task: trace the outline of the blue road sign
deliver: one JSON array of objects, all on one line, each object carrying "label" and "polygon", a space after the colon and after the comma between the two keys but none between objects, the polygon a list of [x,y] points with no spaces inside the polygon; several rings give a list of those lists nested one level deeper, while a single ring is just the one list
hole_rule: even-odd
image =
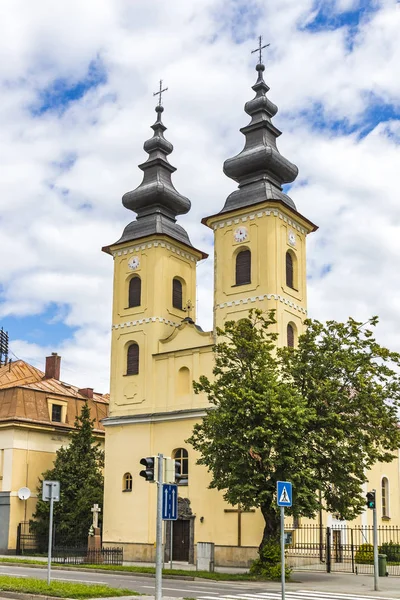
[{"label": "blue road sign", "polygon": [[178,516],[178,486],[175,484],[163,484],[162,487],[162,520],[177,520]]},{"label": "blue road sign", "polygon": [[281,507],[292,507],[292,483],[288,482],[278,481],[277,484],[277,505]]}]

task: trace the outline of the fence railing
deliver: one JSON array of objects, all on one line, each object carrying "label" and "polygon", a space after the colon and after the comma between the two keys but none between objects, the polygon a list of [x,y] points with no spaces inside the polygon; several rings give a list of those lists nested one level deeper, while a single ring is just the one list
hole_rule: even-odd
[{"label": "fence railing", "polygon": [[[341,571],[357,573],[373,573],[373,528],[360,526],[351,527],[338,525],[327,527],[316,525],[305,525],[303,526],[285,526],[286,548],[286,554],[288,565],[294,569],[325,570],[329,572]],[[400,575],[400,528],[393,526],[378,527],[378,539],[379,553],[387,555],[387,570],[390,575]]]},{"label": "fence railing", "polygon": [[53,552],[53,562],[64,564],[78,565],[89,564],[123,565],[123,548],[103,548],[98,550],[94,550],[71,548],[55,548]]}]

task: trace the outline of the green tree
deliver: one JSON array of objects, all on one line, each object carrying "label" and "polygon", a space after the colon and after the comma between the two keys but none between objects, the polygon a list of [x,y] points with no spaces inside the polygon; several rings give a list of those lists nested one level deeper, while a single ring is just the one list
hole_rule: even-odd
[{"label": "green tree", "polygon": [[31,522],[31,527],[39,539],[45,541],[48,535],[49,515],[49,503],[42,500],[42,490],[43,480],[55,480],[60,482],[60,501],[54,504],[54,520],[56,528],[56,543],[66,546],[73,546],[86,541],[92,518],[91,508],[94,502],[102,506],[104,482],[103,474],[104,460],[104,453],[96,441],[93,433],[94,421],[90,417],[90,409],[86,401],[80,414],[75,421],[75,428],[70,434],[70,442],[68,446],[60,448],[57,452],[53,468],[45,472],[39,481],[36,511]]},{"label": "green tree", "polygon": [[[397,413],[399,404],[400,384],[396,369],[399,365],[399,355],[381,347],[373,337],[371,330],[350,318],[347,323],[306,321],[306,333],[298,338],[298,348],[276,348],[277,334],[273,333],[275,321],[273,311],[266,316],[257,310],[250,311],[249,318],[225,323],[224,330],[218,330],[219,340],[215,347],[214,381],[203,376],[194,385],[195,392],[206,392],[211,405],[202,421],[196,424],[188,441],[201,454],[198,463],[206,466],[211,473],[210,487],[224,491],[224,498],[231,504],[240,504],[243,508],[259,507],[265,520],[257,567],[267,563],[270,574],[279,574],[273,566],[278,560],[279,513],[276,504],[276,484],[279,479],[293,481],[294,503],[288,514],[313,518],[319,509],[321,496],[323,508],[346,519],[352,519],[364,509],[362,484],[367,480],[366,471],[377,461],[391,462],[400,443]],[[368,322],[373,327],[378,322],[375,317]]]}]

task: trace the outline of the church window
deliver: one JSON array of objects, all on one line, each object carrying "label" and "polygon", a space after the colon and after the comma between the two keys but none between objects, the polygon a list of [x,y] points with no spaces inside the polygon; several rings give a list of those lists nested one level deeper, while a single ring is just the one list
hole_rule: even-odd
[{"label": "church window", "polygon": [[172,303],[173,307],[178,309],[183,310],[183,291],[182,284],[180,280],[176,278],[173,279],[172,294]]},{"label": "church window", "polygon": [[235,281],[236,285],[242,285],[251,283],[251,254],[250,250],[242,250],[237,254],[236,259],[236,266]]},{"label": "church window", "polygon": [[294,268],[293,259],[292,255],[290,251],[286,251],[286,285],[291,288],[294,288]]},{"label": "church window", "polygon": [[287,346],[292,348],[294,347],[295,339],[294,328],[292,324],[288,324],[287,327]]},{"label": "church window", "polygon": [[137,307],[141,305],[141,281],[140,277],[135,276],[130,279],[129,286],[129,307]]},{"label": "church window", "polygon": [[172,456],[179,464],[179,470],[178,472],[180,476],[180,480],[177,482],[181,485],[188,485],[188,453],[186,449],[182,448],[178,448],[173,451]]},{"label": "church window", "polygon": [[138,344],[134,343],[129,346],[127,354],[127,375],[137,375],[139,372],[139,348]]},{"label": "church window", "polygon": [[382,513],[382,517],[384,517],[388,518],[389,516],[389,482],[387,477],[383,477],[381,483],[381,493]]},{"label": "church window", "polygon": [[123,491],[126,492],[131,492],[132,490],[133,481],[131,473],[125,473],[123,477]]}]

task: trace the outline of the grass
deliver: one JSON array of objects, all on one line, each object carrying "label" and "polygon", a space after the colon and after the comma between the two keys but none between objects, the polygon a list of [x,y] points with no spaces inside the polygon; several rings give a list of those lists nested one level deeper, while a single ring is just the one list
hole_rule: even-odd
[{"label": "grass", "polygon": [[8,591],[39,595],[51,596],[59,598],[86,599],[91,598],[140,595],[138,593],[127,589],[116,588],[112,588],[106,585],[90,585],[72,582],[54,581],[48,586],[47,581],[33,578],[25,578],[6,576],[0,576],[0,591]]},{"label": "grass", "polygon": [[[163,575],[186,576],[218,581],[253,581],[262,580],[262,578],[253,575],[240,573],[234,574],[213,572],[177,569],[163,569]],[[129,566],[84,564],[82,565],[77,565],[76,568],[95,569],[119,572],[155,574],[155,568],[146,566]],[[0,563],[6,563],[37,564],[45,567],[46,563],[42,561],[26,559],[6,558],[0,558]],[[56,566],[64,566],[59,563],[52,563]]]}]

